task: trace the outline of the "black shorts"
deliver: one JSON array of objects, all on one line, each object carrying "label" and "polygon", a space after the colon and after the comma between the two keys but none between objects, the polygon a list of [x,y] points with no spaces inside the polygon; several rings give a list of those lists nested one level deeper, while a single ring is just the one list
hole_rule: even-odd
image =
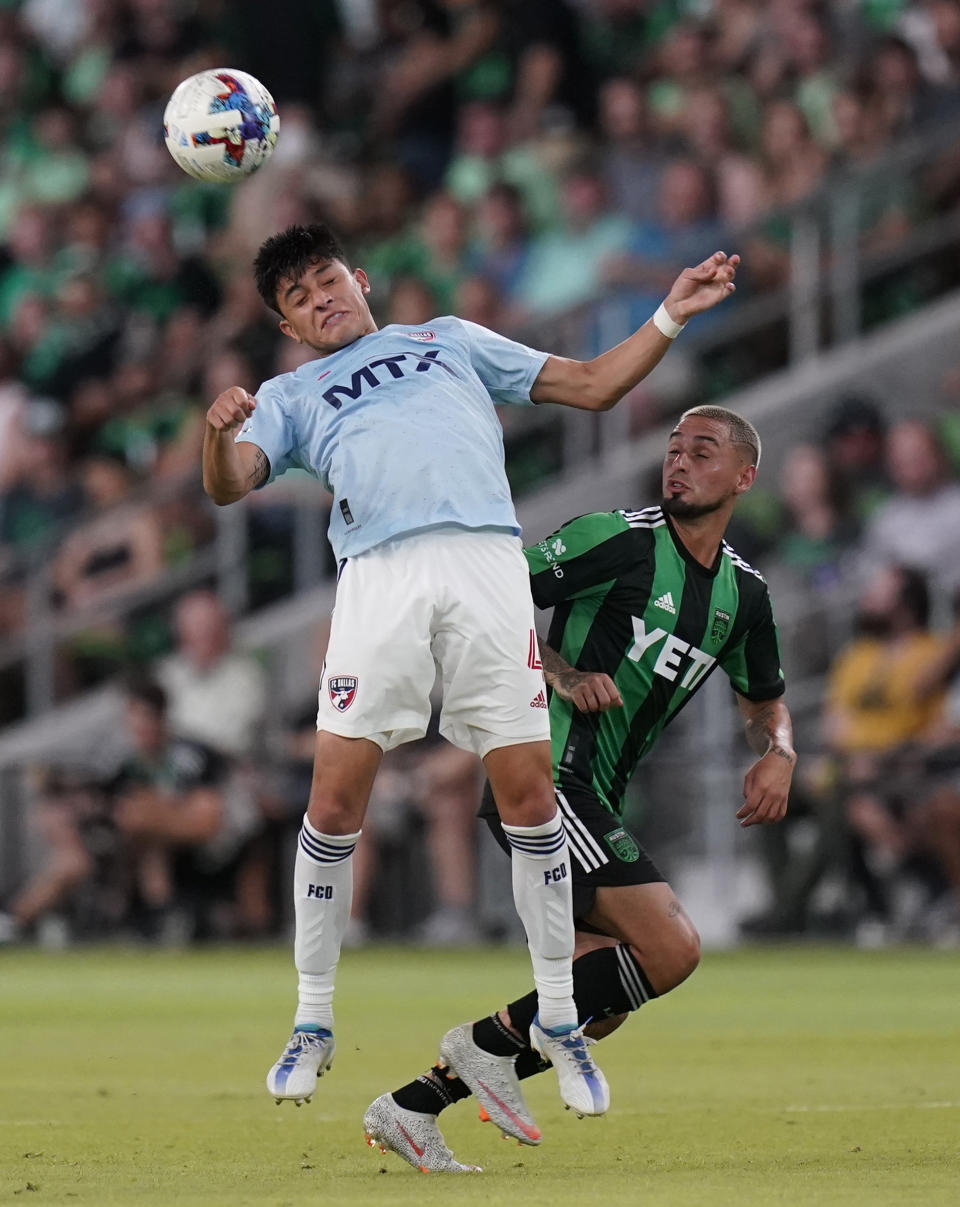
[{"label": "black shorts", "polygon": [[[557,802],[565,823],[573,873],[573,914],[575,922],[582,923],[593,908],[597,887],[616,887],[665,882],[665,878],[628,828],[587,789],[556,789]],[[479,812],[500,847],[509,855],[511,849],[502,828],[490,786],[486,783]]]}]

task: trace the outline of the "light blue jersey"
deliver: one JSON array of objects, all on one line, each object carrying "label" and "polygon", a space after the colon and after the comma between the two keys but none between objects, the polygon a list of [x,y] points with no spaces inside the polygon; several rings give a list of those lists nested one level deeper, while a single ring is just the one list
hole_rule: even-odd
[{"label": "light blue jersey", "polygon": [[343,349],[265,382],[257,393],[257,407],[235,439],[255,443],[270,458],[270,482],[291,467],[303,467],[334,494],[328,533],[337,560],[354,556],[398,536],[444,525],[520,532],[505,475],[503,437],[493,403],[529,403],[529,392],[547,356],[467,321],[445,316],[422,328],[394,325],[364,336]]}]

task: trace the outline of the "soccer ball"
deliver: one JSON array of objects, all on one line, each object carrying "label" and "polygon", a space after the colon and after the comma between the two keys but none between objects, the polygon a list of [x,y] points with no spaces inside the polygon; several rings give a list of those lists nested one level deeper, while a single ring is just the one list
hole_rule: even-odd
[{"label": "soccer ball", "polygon": [[200,72],[182,81],[172,94],[164,112],[164,138],[170,154],[182,170],[196,179],[229,183],[245,177],[258,169],[272,153],[278,137],[279,121],[276,105],[267,89],[250,73],[230,68],[218,68]]}]

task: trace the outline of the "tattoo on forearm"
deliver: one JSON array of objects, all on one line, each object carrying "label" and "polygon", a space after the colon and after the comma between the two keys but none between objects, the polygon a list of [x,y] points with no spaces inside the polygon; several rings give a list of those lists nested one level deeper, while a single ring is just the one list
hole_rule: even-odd
[{"label": "tattoo on forearm", "polygon": [[585,673],[574,669],[569,669],[552,675],[552,685],[566,692],[573,692],[585,677]]},{"label": "tattoo on forearm", "polygon": [[669,902],[667,909],[667,915],[672,918],[678,916],[682,911],[682,907],[677,899],[675,898]]},{"label": "tattoo on forearm", "polygon": [[761,708],[746,720],[745,727],[747,741],[755,753],[762,757],[768,754],[774,754],[793,765],[796,757],[782,739],[789,731],[778,724],[778,709],[770,705]]},{"label": "tattoo on forearm", "polygon": [[250,481],[254,487],[266,480],[270,472],[270,465],[269,460],[264,451],[258,448],[255,454],[254,465],[250,477]]},{"label": "tattoo on forearm", "polygon": [[561,658],[559,654],[542,640],[538,638],[541,663],[548,683],[560,683],[565,675],[577,673]]}]

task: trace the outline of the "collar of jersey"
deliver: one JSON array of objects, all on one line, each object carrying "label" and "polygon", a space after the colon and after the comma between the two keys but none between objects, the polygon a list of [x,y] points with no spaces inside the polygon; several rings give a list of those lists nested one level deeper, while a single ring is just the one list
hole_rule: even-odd
[{"label": "collar of jersey", "polygon": [[720,569],[723,553],[722,541],[712,566],[708,567],[699,562],[690,552],[679,537],[669,516],[664,512],[664,518],[670,535],[679,554],[691,569],[703,576],[711,579],[715,577]]}]

